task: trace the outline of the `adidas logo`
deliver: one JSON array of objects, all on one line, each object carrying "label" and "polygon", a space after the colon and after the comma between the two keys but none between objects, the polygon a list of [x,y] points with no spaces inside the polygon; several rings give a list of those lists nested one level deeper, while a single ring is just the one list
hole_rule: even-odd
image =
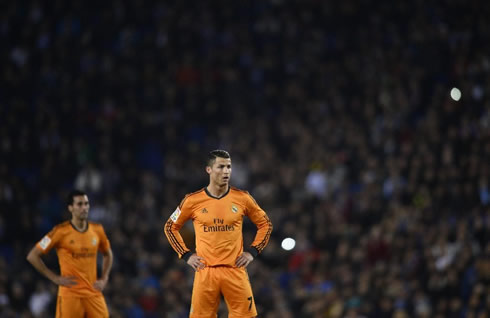
[{"label": "adidas logo", "polygon": [[201,211],[201,213],[208,213],[207,209],[205,208],[204,207]]}]

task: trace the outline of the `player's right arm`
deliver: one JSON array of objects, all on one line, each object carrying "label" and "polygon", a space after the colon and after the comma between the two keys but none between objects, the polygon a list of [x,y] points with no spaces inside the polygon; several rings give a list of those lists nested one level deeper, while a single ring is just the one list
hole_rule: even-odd
[{"label": "player's right arm", "polygon": [[57,285],[65,286],[70,287],[77,284],[75,277],[71,276],[65,277],[57,274],[50,270],[45,264],[41,257],[44,254],[48,253],[52,248],[56,246],[63,235],[61,230],[60,232],[60,226],[56,226],[33,247],[27,256],[27,260],[32,264],[35,269],[50,280]]},{"label": "player's right arm", "polygon": [[32,264],[35,269],[47,278],[57,285],[69,287],[77,284],[75,277],[71,276],[66,277],[56,274],[47,267],[41,257],[42,251],[35,245],[27,255],[27,260]]},{"label": "player's right arm", "polygon": [[190,251],[187,247],[179,231],[184,224],[191,218],[192,214],[192,210],[187,196],[186,196],[164,225],[164,232],[171,246],[177,253],[179,257],[183,259],[195,270],[204,268],[204,259],[200,257],[196,254]]}]

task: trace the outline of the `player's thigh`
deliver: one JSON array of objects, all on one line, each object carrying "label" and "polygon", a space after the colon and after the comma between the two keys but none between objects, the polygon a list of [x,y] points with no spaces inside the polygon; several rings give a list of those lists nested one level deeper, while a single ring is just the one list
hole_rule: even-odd
[{"label": "player's thigh", "polygon": [[215,318],[220,301],[220,289],[219,282],[216,276],[216,268],[208,267],[196,272],[195,274],[193,286],[190,313],[190,318]]},{"label": "player's thigh", "polygon": [[237,318],[240,317],[255,317],[257,314],[255,303],[251,286],[246,269],[244,268],[223,268],[221,280],[221,289],[229,310],[229,317]]},{"label": "player's thigh", "polygon": [[66,297],[58,296],[57,300],[56,313],[56,318],[83,318],[85,315],[85,311],[80,298],[76,297]]},{"label": "player's thigh", "polygon": [[83,305],[85,309],[86,315],[87,318],[105,318],[109,317],[109,314],[107,306],[104,298],[101,294],[96,296],[83,298],[82,301]]}]

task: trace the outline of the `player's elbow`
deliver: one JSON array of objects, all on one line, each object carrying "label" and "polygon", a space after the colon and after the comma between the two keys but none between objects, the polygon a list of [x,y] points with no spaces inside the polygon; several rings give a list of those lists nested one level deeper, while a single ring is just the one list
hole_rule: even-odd
[{"label": "player's elbow", "polygon": [[109,248],[108,250],[102,253],[103,257],[104,258],[112,262],[113,258],[113,254],[112,249]]},{"label": "player's elbow", "polygon": [[167,237],[174,231],[178,231],[178,229],[175,224],[171,219],[168,219],[164,226],[164,232],[167,236]]},{"label": "player's elbow", "polygon": [[32,264],[34,256],[33,257],[33,252],[31,251],[27,254],[26,259],[27,261]]},{"label": "player's elbow", "polygon": [[39,258],[39,254],[36,248],[34,246],[33,250],[32,248],[28,254],[27,253],[26,259],[29,263],[33,264],[36,260],[37,259]]},{"label": "player's elbow", "polygon": [[263,224],[261,228],[266,230],[266,231],[270,233],[270,231],[271,233],[273,229],[273,225],[272,222],[268,221],[268,222]]}]

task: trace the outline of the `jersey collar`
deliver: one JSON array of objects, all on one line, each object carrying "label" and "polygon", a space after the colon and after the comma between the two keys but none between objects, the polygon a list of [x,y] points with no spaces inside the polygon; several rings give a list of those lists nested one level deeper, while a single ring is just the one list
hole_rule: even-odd
[{"label": "jersey collar", "polygon": [[89,222],[87,220],[87,225],[85,229],[82,231],[78,230],[71,221],[70,219],[70,224],[73,228],[76,231],[80,233],[84,233],[88,231],[89,226]]},{"label": "jersey collar", "polygon": [[218,200],[225,197],[230,191],[231,187],[229,185],[228,188],[226,192],[220,197],[217,197],[211,194],[207,189],[207,187],[205,187],[205,193],[210,197]]}]

